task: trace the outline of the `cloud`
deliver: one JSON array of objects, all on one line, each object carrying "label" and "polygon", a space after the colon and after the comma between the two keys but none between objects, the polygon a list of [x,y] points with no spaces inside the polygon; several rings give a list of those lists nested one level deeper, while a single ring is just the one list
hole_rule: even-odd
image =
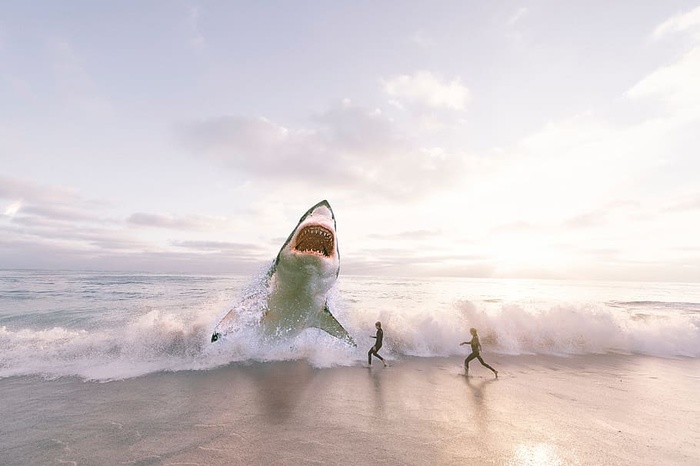
[{"label": "cloud", "polygon": [[38,229],[61,228],[66,225],[91,224],[103,224],[113,222],[95,213],[102,208],[109,207],[109,203],[85,199],[75,190],[61,187],[39,185],[22,179],[0,176],[0,200],[6,200],[10,202],[5,208],[5,216],[13,225],[22,225]]},{"label": "cloud", "polygon": [[251,174],[259,184],[295,184],[312,185],[318,188],[362,192],[394,199],[409,199],[442,189],[457,181],[464,168],[462,157],[437,148],[422,147],[401,131],[397,124],[380,110],[363,108],[346,101],[312,118],[310,128],[290,129],[264,118],[253,118],[238,116],[224,116],[180,125],[177,129],[183,144],[196,155],[210,160],[250,179]]},{"label": "cloud", "polygon": [[[231,223],[226,219],[214,217],[187,216],[179,218],[161,214],[132,214],[126,221],[110,220],[98,215],[83,214],[79,205],[74,209],[59,205],[31,205],[22,208],[12,217],[0,218],[0,262],[6,268],[47,268],[100,270],[189,271],[206,273],[227,272],[250,272],[259,267],[268,257],[269,250],[262,245],[254,244],[240,244],[193,239],[190,232],[197,231],[215,232],[220,235],[231,229]],[[149,230],[153,226],[166,230],[169,238],[175,235],[185,239],[170,240]],[[126,223],[133,228],[123,228]]]},{"label": "cloud", "polygon": [[345,258],[341,266],[344,273],[353,274],[388,274],[394,276],[464,276],[465,272],[470,277],[490,277],[495,269],[493,265],[489,263],[489,256],[481,254],[456,254],[447,252],[440,254],[433,253],[425,254],[422,249],[395,247],[379,247],[375,248],[365,248],[356,252],[353,256]]},{"label": "cloud", "polygon": [[625,93],[626,97],[639,100],[644,99],[660,101],[666,105],[667,110],[676,114],[676,119],[680,121],[700,117],[700,87],[697,83],[700,72],[700,6],[690,11],[679,14],[660,24],[654,31],[652,35],[653,39],[659,39],[671,33],[682,33],[691,38],[692,46],[677,60],[667,65],[661,67],[639,81]]},{"label": "cloud", "polygon": [[22,214],[26,216],[31,216],[40,217],[57,221],[62,222],[98,221],[100,219],[94,213],[80,207],[74,207],[63,205],[28,205],[22,209]]},{"label": "cloud", "polygon": [[23,98],[23,100],[28,101],[33,103],[38,102],[39,98],[32,87],[30,82],[25,79],[13,76],[8,76],[4,78],[12,90],[15,96]]},{"label": "cloud", "polygon": [[561,220],[571,217],[571,212],[586,213],[621,199],[636,200],[638,196],[645,196],[649,189],[651,178],[657,177],[661,170],[672,170],[669,164],[683,156],[683,151],[669,151],[669,144],[679,137],[674,133],[679,127],[674,119],[653,118],[627,125],[617,124],[594,112],[587,112],[562,120],[549,123],[536,133],[522,140],[515,149],[500,157],[498,167],[492,181],[494,187],[508,188],[517,195],[508,206],[525,212],[538,210],[542,217]]},{"label": "cloud", "polygon": [[[224,218],[195,215],[178,217],[164,214],[133,213],[124,220],[107,217],[104,208],[110,208],[111,204],[82,198],[77,192],[56,187],[44,186],[8,177],[0,177],[0,199],[10,199],[11,203],[5,208],[5,215],[0,217],[0,262],[4,267],[109,270],[191,271],[210,272],[249,272],[264,261],[269,251],[261,245],[203,241],[192,237],[191,231],[224,234],[231,229],[232,222]],[[164,238],[157,230],[166,230],[170,239]]]},{"label": "cloud", "polygon": [[674,212],[674,213],[695,211],[696,210],[700,210],[700,194],[694,194],[696,195],[686,196],[679,200],[674,201],[671,205],[663,209],[666,212]]},{"label": "cloud", "polygon": [[21,208],[22,204],[21,200],[17,201],[10,204],[5,208],[4,215],[8,217],[14,217]]},{"label": "cloud", "polygon": [[608,203],[598,210],[581,213],[568,219],[563,222],[563,227],[571,229],[584,229],[602,226],[610,222],[611,219],[625,219],[625,221],[639,212],[641,208],[640,203],[635,201],[614,201]]},{"label": "cloud", "polygon": [[491,229],[491,234],[499,234],[528,233],[540,231],[542,230],[542,228],[525,221],[512,222],[512,223],[497,225]]},{"label": "cloud", "polygon": [[396,234],[371,234],[367,236],[370,238],[384,240],[394,241],[399,240],[428,240],[432,239],[441,234],[441,231],[437,230],[414,230],[410,231],[401,232]]},{"label": "cloud", "polygon": [[524,18],[527,14],[529,10],[525,7],[520,7],[507,21],[507,25],[509,26],[513,26],[518,22]]},{"label": "cloud", "polygon": [[339,152],[353,154],[354,157],[375,160],[377,156],[385,155],[393,151],[402,151],[410,149],[410,143],[400,132],[393,120],[388,117],[379,109],[368,109],[354,105],[347,99],[338,106],[333,107],[323,114],[314,117],[314,121],[320,123],[319,135],[326,143],[328,147]]},{"label": "cloud", "polygon": [[159,251],[147,248],[139,248],[127,243],[119,247],[119,243],[115,241],[101,247],[87,248],[80,248],[71,243],[39,241],[24,239],[6,239],[3,234],[0,238],[0,263],[7,268],[28,269],[26,268],[69,270],[136,271],[167,273],[171,272],[206,273],[253,273],[262,269],[267,263],[254,256],[242,254],[241,251],[217,253],[215,257],[201,252],[171,251]]},{"label": "cloud", "polygon": [[213,223],[220,223],[220,219],[214,219],[197,216],[181,217],[165,214],[133,213],[126,220],[128,224],[144,227],[159,228],[164,228],[174,230],[205,230],[213,228]]},{"label": "cloud", "polygon": [[5,199],[14,200],[23,199],[27,202],[46,203],[69,203],[78,201],[80,198],[76,190],[67,188],[42,186],[27,180],[1,175],[0,176],[0,199]]},{"label": "cloud", "polygon": [[646,98],[657,99],[663,102],[672,110],[696,113],[700,107],[700,86],[698,86],[698,76],[700,76],[700,44],[687,52],[677,61],[669,65],[659,68],[629,89],[626,94],[629,98],[638,99]]},{"label": "cloud", "polygon": [[268,249],[253,243],[238,243],[218,241],[194,241],[189,240],[185,241],[176,241],[172,243],[174,247],[203,252],[215,252],[219,253],[223,252],[234,253],[238,256],[245,256],[251,258],[259,258],[260,254],[267,253]]},{"label": "cloud", "polygon": [[653,39],[660,39],[671,33],[686,32],[700,29],[700,5],[692,10],[682,13],[680,13],[667,20],[655,28],[652,35]]},{"label": "cloud", "polygon": [[0,199],[19,199],[19,207],[11,218],[12,223],[47,227],[65,224],[74,225],[94,224],[99,225],[114,224],[115,220],[104,215],[106,211],[112,208],[112,204],[105,201],[85,198],[76,190],[52,186],[41,186],[24,180],[0,177],[0,186],[6,181],[5,189],[0,189]]},{"label": "cloud", "polygon": [[302,131],[292,131],[265,118],[252,118],[240,116],[222,116],[188,124],[180,128],[185,145],[196,153],[231,168],[253,174],[277,177],[288,175],[293,177],[320,171],[332,170],[333,165],[322,163],[326,156],[327,148],[318,135]]},{"label": "cloud", "polygon": [[432,48],[436,43],[434,39],[421,30],[419,30],[412,35],[410,39],[411,42],[417,45],[421,48],[426,49]]},{"label": "cloud", "polygon": [[400,75],[382,81],[385,92],[400,103],[405,103],[433,108],[444,108],[454,110],[465,110],[470,96],[470,90],[462,84],[458,77],[447,83],[440,78],[427,71],[419,71],[411,75]]},{"label": "cloud", "polygon": [[587,228],[604,225],[607,221],[608,213],[604,211],[598,211],[594,212],[590,212],[578,215],[565,221],[564,226],[568,228],[578,229]]}]

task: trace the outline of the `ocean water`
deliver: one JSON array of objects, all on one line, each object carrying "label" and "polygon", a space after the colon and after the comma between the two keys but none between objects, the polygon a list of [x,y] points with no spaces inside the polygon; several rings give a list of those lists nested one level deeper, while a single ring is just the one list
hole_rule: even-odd
[{"label": "ocean water", "polygon": [[[696,284],[440,278],[428,279],[344,276],[342,272],[331,297],[331,310],[357,342],[357,347],[339,341],[313,328],[287,340],[271,341],[258,334],[254,325],[246,325],[215,343],[210,343],[211,332],[229,308],[251,293],[260,292],[259,277],[96,272],[2,270],[0,274],[0,377],[33,376],[50,379],[73,376],[95,381],[122,380],[155,373],[186,371],[206,371],[233,363],[252,364],[261,362],[306,360],[314,368],[361,365],[366,359],[367,349],[373,344],[374,322],[381,319],[385,332],[385,345],[381,352],[391,360],[412,357],[436,358],[463,355],[468,351],[458,343],[469,339],[469,327],[478,328],[485,355],[540,355],[637,354],[671,359],[700,357],[700,286]],[[245,309],[241,312],[256,315],[259,309]]]},{"label": "ocean water", "polygon": [[[256,324],[265,290],[259,276],[214,276],[128,273],[18,271],[0,271],[0,465],[70,464],[74,465],[273,464],[399,464],[414,465],[513,464],[663,464],[696,465],[700,452],[700,295],[697,285],[686,284],[450,279],[411,279],[341,276],[330,298],[331,309],[357,342],[354,347],[313,328],[286,339],[264,336]],[[469,327],[479,328],[486,360],[500,371],[498,378],[476,363],[466,378],[461,364],[469,349],[458,344],[469,338]],[[364,367],[376,320],[383,321],[386,342],[381,352],[392,364]],[[242,316],[221,340],[210,344],[211,331],[233,305]]]}]

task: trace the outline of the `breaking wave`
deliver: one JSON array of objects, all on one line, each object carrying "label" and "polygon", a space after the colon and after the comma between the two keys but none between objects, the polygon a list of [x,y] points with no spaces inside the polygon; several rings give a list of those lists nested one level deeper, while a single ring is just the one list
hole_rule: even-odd
[{"label": "breaking wave", "polygon": [[374,322],[381,319],[385,332],[385,344],[381,354],[393,360],[404,356],[437,357],[465,355],[468,351],[458,343],[469,339],[469,327],[477,327],[485,353],[513,355],[569,355],[619,353],[640,354],[666,358],[700,357],[700,306],[695,302],[607,301],[571,304],[552,301],[529,303],[490,297],[477,300],[454,299],[450,302],[426,292],[417,306],[404,284],[381,283],[386,294],[344,293],[336,288],[330,306],[357,343],[355,347],[314,329],[309,329],[292,338],[278,339],[262,336],[257,325],[265,292],[262,279],[258,278],[232,304],[238,307],[241,317],[235,329],[215,344],[209,343],[213,328],[229,307],[219,300],[201,301],[196,305],[152,307],[129,315],[122,321],[106,318],[88,325],[78,319],[71,325],[61,325],[52,317],[52,325],[42,326],[43,314],[34,321],[20,320],[21,325],[0,325],[0,377],[38,375],[48,378],[75,376],[90,380],[110,380],[134,377],[160,371],[206,370],[233,363],[305,359],[316,367],[357,365],[366,360],[366,352],[373,343]]}]

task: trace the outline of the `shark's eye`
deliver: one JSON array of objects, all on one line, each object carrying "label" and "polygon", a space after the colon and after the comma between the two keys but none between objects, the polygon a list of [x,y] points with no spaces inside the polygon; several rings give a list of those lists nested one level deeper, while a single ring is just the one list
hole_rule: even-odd
[{"label": "shark's eye", "polygon": [[334,249],[334,236],[332,232],[326,228],[319,225],[311,225],[305,227],[299,232],[294,245],[294,249],[299,252],[322,255],[329,258]]}]

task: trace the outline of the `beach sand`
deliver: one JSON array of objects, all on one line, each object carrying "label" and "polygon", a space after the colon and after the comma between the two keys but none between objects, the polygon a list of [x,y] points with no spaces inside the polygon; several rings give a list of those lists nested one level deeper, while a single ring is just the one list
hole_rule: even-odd
[{"label": "beach sand", "polygon": [[498,379],[474,360],[470,377],[463,376],[462,358],[407,358],[391,361],[391,366],[312,368],[304,361],[238,364],[213,370],[154,374],[138,378],[101,383],[69,378],[50,380],[20,376],[0,380],[0,465],[78,464],[83,465],[346,464],[431,464],[566,465],[570,464],[643,465],[698,465],[700,456],[700,360],[617,355],[563,357],[486,355],[484,359],[500,371]]}]

